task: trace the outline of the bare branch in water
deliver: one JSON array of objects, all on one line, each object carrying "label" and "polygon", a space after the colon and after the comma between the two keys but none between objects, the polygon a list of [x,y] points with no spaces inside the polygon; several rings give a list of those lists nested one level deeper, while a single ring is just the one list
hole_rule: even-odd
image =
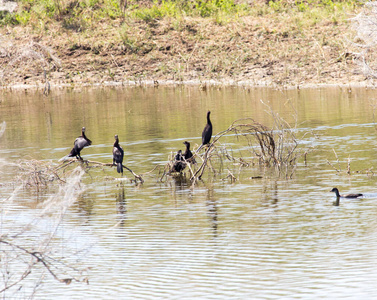
[{"label": "bare branch in water", "polygon": [[[47,188],[49,184],[56,181],[60,183],[65,183],[65,178],[70,175],[66,173],[68,165],[69,166],[76,163],[80,163],[83,167],[84,164],[86,168],[91,168],[90,164],[97,166],[106,166],[113,167],[113,163],[104,163],[93,161],[85,160],[81,161],[74,158],[64,162],[57,166],[53,165],[49,162],[40,161],[36,160],[26,160],[19,162],[19,166],[20,170],[18,178],[25,185],[23,186],[32,187],[39,191],[44,188]],[[140,181],[140,183],[144,183],[144,180],[141,175],[136,174],[135,172],[126,166],[122,166],[129,171],[135,178],[135,182]]]},{"label": "bare branch in water", "polygon": [[230,170],[228,170],[228,174],[225,178],[221,179],[224,180],[228,178],[230,178],[230,180],[232,183],[236,181],[237,181],[237,179],[234,175]]},{"label": "bare branch in water", "polygon": [[[39,210],[36,216],[26,223],[22,222],[22,225],[15,227],[2,225],[2,233],[0,236],[0,243],[1,265],[3,280],[0,284],[0,293],[10,290],[18,291],[24,286],[23,282],[31,273],[36,274],[40,273],[40,280],[42,280],[46,270],[52,277],[60,282],[68,284],[72,281],[88,282],[87,277],[83,278],[83,270],[80,270],[70,265],[71,253],[65,257],[54,258],[56,251],[55,247],[61,245],[61,242],[56,243],[57,233],[67,209],[74,203],[85,188],[80,184],[82,176],[86,173],[81,167],[76,167],[69,174],[65,181],[61,181],[61,184],[56,192],[52,193],[49,198],[40,203],[43,209]],[[28,163],[24,162],[19,165],[26,177],[24,181],[30,184],[36,184],[38,188],[49,182],[48,178],[53,172],[49,173],[53,168],[45,162],[32,161]],[[47,231],[44,228],[41,232],[35,225],[40,219],[47,216],[53,223],[53,227]],[[12,205],[12,201],[22,189],[21,183],[2,204],[4,209],[8,205]],[[33,294],[40,283],[41,282],[37,282],[33,287]],[[34,236],[31,244],[30,242],[30,236]],[[38,267],[38,265],[43,266],[43,268]]]},{"label": "bare branch in water", "polygon": [[[124,166],[122,167],[128,170],[135,178],[135,181],[136,183],[138,179],[141,182],[139,183],[144,183],[142,176],[137,174],[132,170],[126,166],[125,165],[121,165]],[[112,167],[115,165],[112,163],[103,163],[94,161],[84,160],[83,162],[87,164],[87,165],[92,164],[94,164],[102,166],[108,166]]]},{"label": "bare branch in water", "polygon": [[[73,277],[64,278],[64,279],[58,277],[58,275],[51,269],[56,267],[47,260],[51,259],[45,253],[39,252],[34,251],[34,252],[28,250],[24,247],[19,246],[12,242],[7,241],[0,237],[0,243],[4,244],[12,248],[16,251],[16,250],[20,250],[27,255],[33,259],[29,262],[29,266],[22,274],[19,279],[8,285],[7,285],[0,290],[0,293],[3,293],[4,291],[9,289],[16,285],[26,278],[27,276],[31,274],[32,269],[36,264],[40,262],[53,277],[55,279],[60,282],[68,284],[72,281],[80,282],[81,280],[77,278]],[[53,260],[55,264],[57,260]]]}]

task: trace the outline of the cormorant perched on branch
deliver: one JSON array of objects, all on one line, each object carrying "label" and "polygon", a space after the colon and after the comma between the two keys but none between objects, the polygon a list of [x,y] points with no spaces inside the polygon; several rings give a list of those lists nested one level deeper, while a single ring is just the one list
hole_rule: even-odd
[{"label": "cormorant perched on branch", "polygon": [[186,164],[183,160],[182,155],[182,150],[179,150],[176,155],[175,158],[175,160],[172,167],[171,172],[180,172],[184,170],[186,166]]},{"label": "cormorant perched on branch", "polygon": [[122,166],[124,156],[124,152],[123,148],[119,145],[119,142],[118,135],[115,135],[115,141],[113,147],[113,165],[117,164],[117,172],[122,174],[123,176],[123,164]]},{"label": "cormorant perched on branch", "polygon": [[206,124],[202,133],[202,143],[200,147],[199,147],[197,151],[198,151],[205,145],[209,144],[212,136],[212,124],[210,118],[210,111],[208,111],[207,114],[207,124]]},{"label": "cormorant perched on branch", "polygon": [[71,151],[68,157],[75,157],[78,159],[83,160],[81,156],[80,155],[81,150],[85,147],[90,146],[92,142],[86,137],[85,132],[85,127],[82,127],[82,133],[74,142],[74,146]]},{"label": "cormorant perched on branch", "polygon": [[190,150],[190,143],[186,141],[182,144],[185,144],[186,148],[185,152],[184,152],[183,156],[187,162],[188,161],[189,163],[193,163],[195,164],[196,162],[194,157],[193,156],[192,152]]}]

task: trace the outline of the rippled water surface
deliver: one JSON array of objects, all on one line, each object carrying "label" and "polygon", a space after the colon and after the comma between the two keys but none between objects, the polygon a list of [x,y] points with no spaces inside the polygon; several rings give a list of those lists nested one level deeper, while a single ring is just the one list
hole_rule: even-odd
[{"label": "rippled water surface", "polygon": [[[265,299],[319,298],[336,299],[377,299],[377,188],[374,170],[377,165],[375,111],[377,103],[376,90],[335,88],[280,91],[271,89],[211,88],[202,91],[196,87],[162,88],[149,88],[61,90],[44,97],[38,92],[24,92],[3,93],[0,104],[0,122],[6,121],[6,130],[0,139],[1,233],[5,239],[32,251],[48,250],[49,257],[64,262],[76,270],[63,267],[51,271],[60,278],[87,278],[89,282],[60,283],[42,266],[37,265],[35,271],[19,284],[3,293],[4,298],[73,299]],[[300,157],[292,176],[279,175],[276,171],[258,166],[257,161],[241,140],[229,135],[219,141],[235,155],[255,163],[241,169],[237,164],[224,161],[221,173],[213,174],[208,170],[197,185],[167,177],[160,183],[163,168],[172,152],[184,148],[183,141],[188,140],[195,147],[200,144],[206,113],[210,109],[215,134],[225,130],[237,119],[249,117],[267,126],[275,126],[270,108],[290,125],[300,141],[299,151],[307,151],[306,161]],[[106,163],[112,161],[113,135],[118,134],[125,153],[125,164],[146,179],[143,185],[112,179],[119,177],[114,168],[104,167],[83,170],[78,166],[64,184],[54,184],[39,191],[20,184],[18,163],[37,160],[56,167],[59,159],[68,154],[83,125],[94,144],[81,152],[84,159]],[[5,279],[17,281],[26,269],[21,262],[6,262],[8,247],[0,243],[3,288]],[[343,192],[365,193],[362,199],[342,199],[339,206],[334,206],[334,194],[329,192],[335,185]],[[233,183],[227,178],[229,169],[239,179]],[[127,178],[132,179],[132,175],[126,171]]]}]

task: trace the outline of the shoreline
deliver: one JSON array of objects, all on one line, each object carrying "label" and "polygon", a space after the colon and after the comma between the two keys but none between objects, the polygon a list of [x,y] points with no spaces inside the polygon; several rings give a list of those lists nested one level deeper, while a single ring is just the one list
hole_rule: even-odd
[{"label": "shoreline", "polygon": [[332,88],[336,87],[343,88],[356,88],[377,89],[377,83],[371,79],[361,82],[337,83],[305,83],[298,85],[289,85],[287,84],[281,85],[274,83],[263,82],[257,83],[252,80],[244,80],[240,81],[232,80],[188,80],[184,81],[164,80],[159,81],[155,80],[130,81],[124,81],[120,82],[116,81],[106,81],[98,83],[91,83],[79,82],[68,84],[70,83],[60,83],[48,82],[47,88],[45,83],[37,84],[16,84],[4,86],[0,86],[0,91],[42,90],[49,89],[49,92],[59,89],[80,88],[122,88],[145,87],[151,88],[154,87],[176,87],[180,86],[197,87],[203,89],[214,87],[221,87],[228,88],[232,87],[243,88],[267,88],[287,90],[298,89],[296,90],[305,89]]}]

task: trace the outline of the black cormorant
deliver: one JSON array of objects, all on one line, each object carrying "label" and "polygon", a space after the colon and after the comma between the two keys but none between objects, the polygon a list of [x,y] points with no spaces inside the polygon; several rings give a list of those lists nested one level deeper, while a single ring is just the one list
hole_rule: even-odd
[{"label": "black cormorant", "polygon": [[185,144],[186,148],[185,152],[184,152],[183,156],[187,162],[191,163],[195,164],[196,162],[194,157],[193,156],[192,152],[190,150],[190,143],[186,141],[182,144]]},{"label": "black cormorant", "polygon": [[82,133],[74,142],[74,146],[71,151],[68,157],[75,157],[78,159],[83,160],[81,156],[80,155],[81,150],[85,147],[90,146],[92,142],[86,137],[85,132],[85,127],[82,127]]},{"label": "black cormorant", "polygon": [[204,128],[202,134],[202,143],[200,147],[199,147],[197,151],[198,151],[205,145],[209,144],[212,136],[212,124],[210,118],[210,111],[208,111],[207,114],[207,123]]},{"label": "black cormorant", "polygon": [[119,145],[119,142],[118,135],[115,135],[115,141],[113,147],[113,165],[117,165],[117,172],[122,174],[123,176],[123,164],[122,166],[124,156],[124,152],[123,148]]},{"label": "black cormorant", "polygon": [[172,166],[171,172],[180,172],[184,170],[186,166],[186,164],[183,160],[182,154],[182,150],[179,150],[176,155],[175,158],[175,160]]}]

